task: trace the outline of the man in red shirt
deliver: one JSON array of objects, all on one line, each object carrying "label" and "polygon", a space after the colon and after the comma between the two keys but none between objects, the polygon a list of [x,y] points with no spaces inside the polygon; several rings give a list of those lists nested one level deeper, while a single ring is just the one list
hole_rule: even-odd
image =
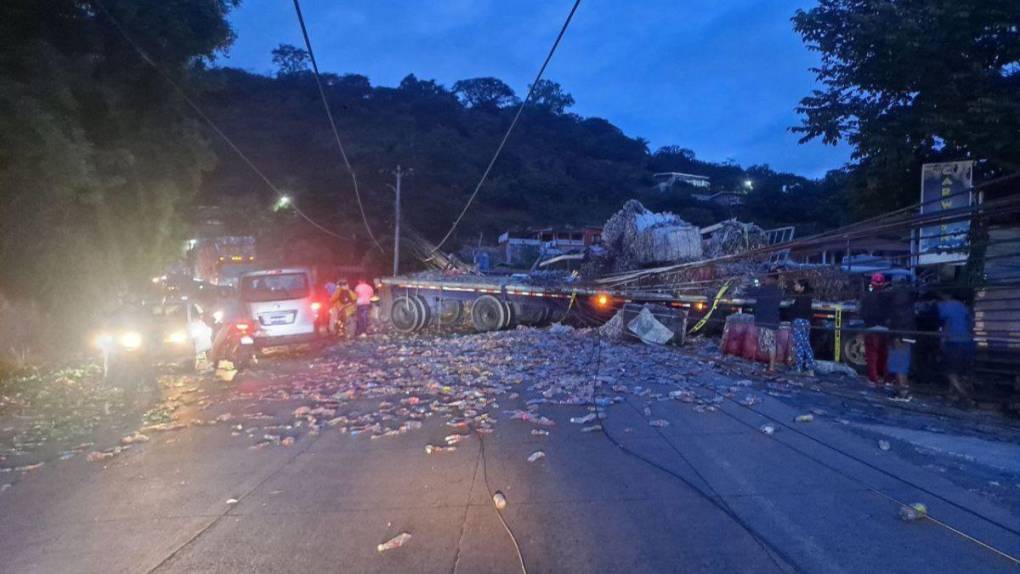
[{"label": "man in red shirt", "polygon": [[368,331],[371,305],[375,293],[373,287],[364,279],[359,279],[354,290],[357,297],[356,304],[356,336],[367,335]]}]

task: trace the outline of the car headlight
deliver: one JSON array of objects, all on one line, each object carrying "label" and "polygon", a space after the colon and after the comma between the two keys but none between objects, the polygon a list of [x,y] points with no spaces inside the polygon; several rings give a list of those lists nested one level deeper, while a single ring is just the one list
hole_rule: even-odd
[{"label": "car headlight", "polygon": [[139,333],[130,331],[121,334],[118,341],[121,346],[127,350],[132,350],[140,348],[142,344],[142,338]]},{"label": "car headlight", "polygon": [[217,310],[212,313],[213,318],[216,323],[222,323],[224,316],[224,312],[221,310]]},{"label": "car headlight", "polygon": [[187,342],[188,338],[187,333],[182,330],[173,332],[166,337],[166,342],[173,344],[183,344]]},{"label": "car headlight", "polygon": [[97,335],[96,335],[93,342],[94,346],[100,349],[104,349],[108,348],[112,345],[114,341],[114,337],[109,334],[102,333]]}]

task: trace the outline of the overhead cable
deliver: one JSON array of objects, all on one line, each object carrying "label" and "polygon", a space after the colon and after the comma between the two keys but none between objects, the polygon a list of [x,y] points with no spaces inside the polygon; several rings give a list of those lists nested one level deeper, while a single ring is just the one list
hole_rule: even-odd
[{"label": "overhead cable", "polygon": [[357,177],[344,148],[330,107],[322,84],[319,71],[310,39],[301,10],[299,0],[292,0],[312,67],[316,85],[341,157],[352,179],[354,193],[364,226],[369,236],[379,250],[383,252],[383,248],[373,233],[367,218],[361,198]]},{"label": "overhead cable", "polygon": [[581,0],[575,0],[571,9],[544,61],[528,91],[526,98],[522,101],[515,114],[512,121],[499,144],[492,158],[483,173],[473,192],[446,234],[435,246],[433,253],[439,250],[451,237],[475,199],[501,153],[520,118],[524,109],[532,98],[534,92],[568,27],[579,5]]},{"label": "overhead cable", "polygon": [[[165,81],[171,85],[186,104],[211,128],[266,185],[276,196],[278,201],[288,199],[285,193],[278,189],[266,175],[254,163],[201,108],[187,93],[171,75],[152,59],[136,41],[129,35],[124,27],[120,22],[108,9],[102,0],[93,0],[110,21],[114,27],[139,56],[144,61],[154,69]],[[295,213],[307,222],[321,231],[338,239],[351,240],[352,238],[339,235],[316,222],[295,205],[292,200],[288,202]]]}]

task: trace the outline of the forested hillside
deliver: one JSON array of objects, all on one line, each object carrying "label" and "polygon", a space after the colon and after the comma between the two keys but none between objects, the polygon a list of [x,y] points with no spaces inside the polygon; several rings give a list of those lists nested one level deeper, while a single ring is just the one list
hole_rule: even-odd
[{"label": "forested hillside", "polygon": [[[764,166],[746,168],[697,160],[693,151],[673,146],[650,152],[646,141],[625,134],[606,119],[581,117],[568,111],[575,100],[553,81],[542,81],[455,239],[495,241],[496,234],[510,227],[601,224],[629,198],[637,197],[656,209],[669,209],[700,225],[735,215],[768,225],[795,223],[813,228],[832,226],[845,218],[845,210],[830,208],[839,203],[838,177],[821,183],[791,174],[778,174]],[[368,78],[354,74],[323,74],[326,91],[351,162],[358,175],[369,219],[381,241],[391,231],[393,203],[392,172],[397,165],[414,171],[404,182],[403,203],[407,221],[431,239],[442,237],[472,191],[521,101],[509,86],[495,78],[466,79],[448,87],[409,75],[396,88],[372,86]],[[201,73],[206,110],[278,186],[286,189],[306,211],[339,234],[365,236],[355,202],[351,180],[339,156],[311,73],[305,69],[302,51],[284,45],[275,52],[282,69],[272,78],[233,69],[210,69]],[[222,142],[214,142],[220,162],[203,184],[203,199],[211,203],[249,199],[268,206],[274,201],[273,194]],[[729,210],[691,198],[693,188],[664,193],[654,190],[652,174],[664,171],[681,171],[711,176],[714,190],[745,190],[745,180],[754,184],[744,209]]]}]

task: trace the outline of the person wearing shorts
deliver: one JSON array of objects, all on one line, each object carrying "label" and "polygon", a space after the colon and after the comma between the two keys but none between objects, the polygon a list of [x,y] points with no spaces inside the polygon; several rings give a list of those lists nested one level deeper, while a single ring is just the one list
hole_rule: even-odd
[{"label": "person wearing shorts", "polygon": [[777,360],[776,331],[779,325],[780,317],[780,306],[782,299],[782,293],[778,287],[776,278],[768,274],[763,280],[761,285],[751,290],[751,296],[755,299],[754,308],[755,323],[758,334],[757,342],[759,350],[768,356],[769,372],[774,372]]},{"label": "person wearing shorts", "polygon": [[971,313],[964,303],[956,299],[949,292],[940,292],[937,307],[941,325],[942,352],[941,359],[941,368],[953,389],[964,401],[972,401],[970,393],[963,385],[960,379],[960,375],[964,374],[970,366],[974,350],[974,343],[971,331]]}]

